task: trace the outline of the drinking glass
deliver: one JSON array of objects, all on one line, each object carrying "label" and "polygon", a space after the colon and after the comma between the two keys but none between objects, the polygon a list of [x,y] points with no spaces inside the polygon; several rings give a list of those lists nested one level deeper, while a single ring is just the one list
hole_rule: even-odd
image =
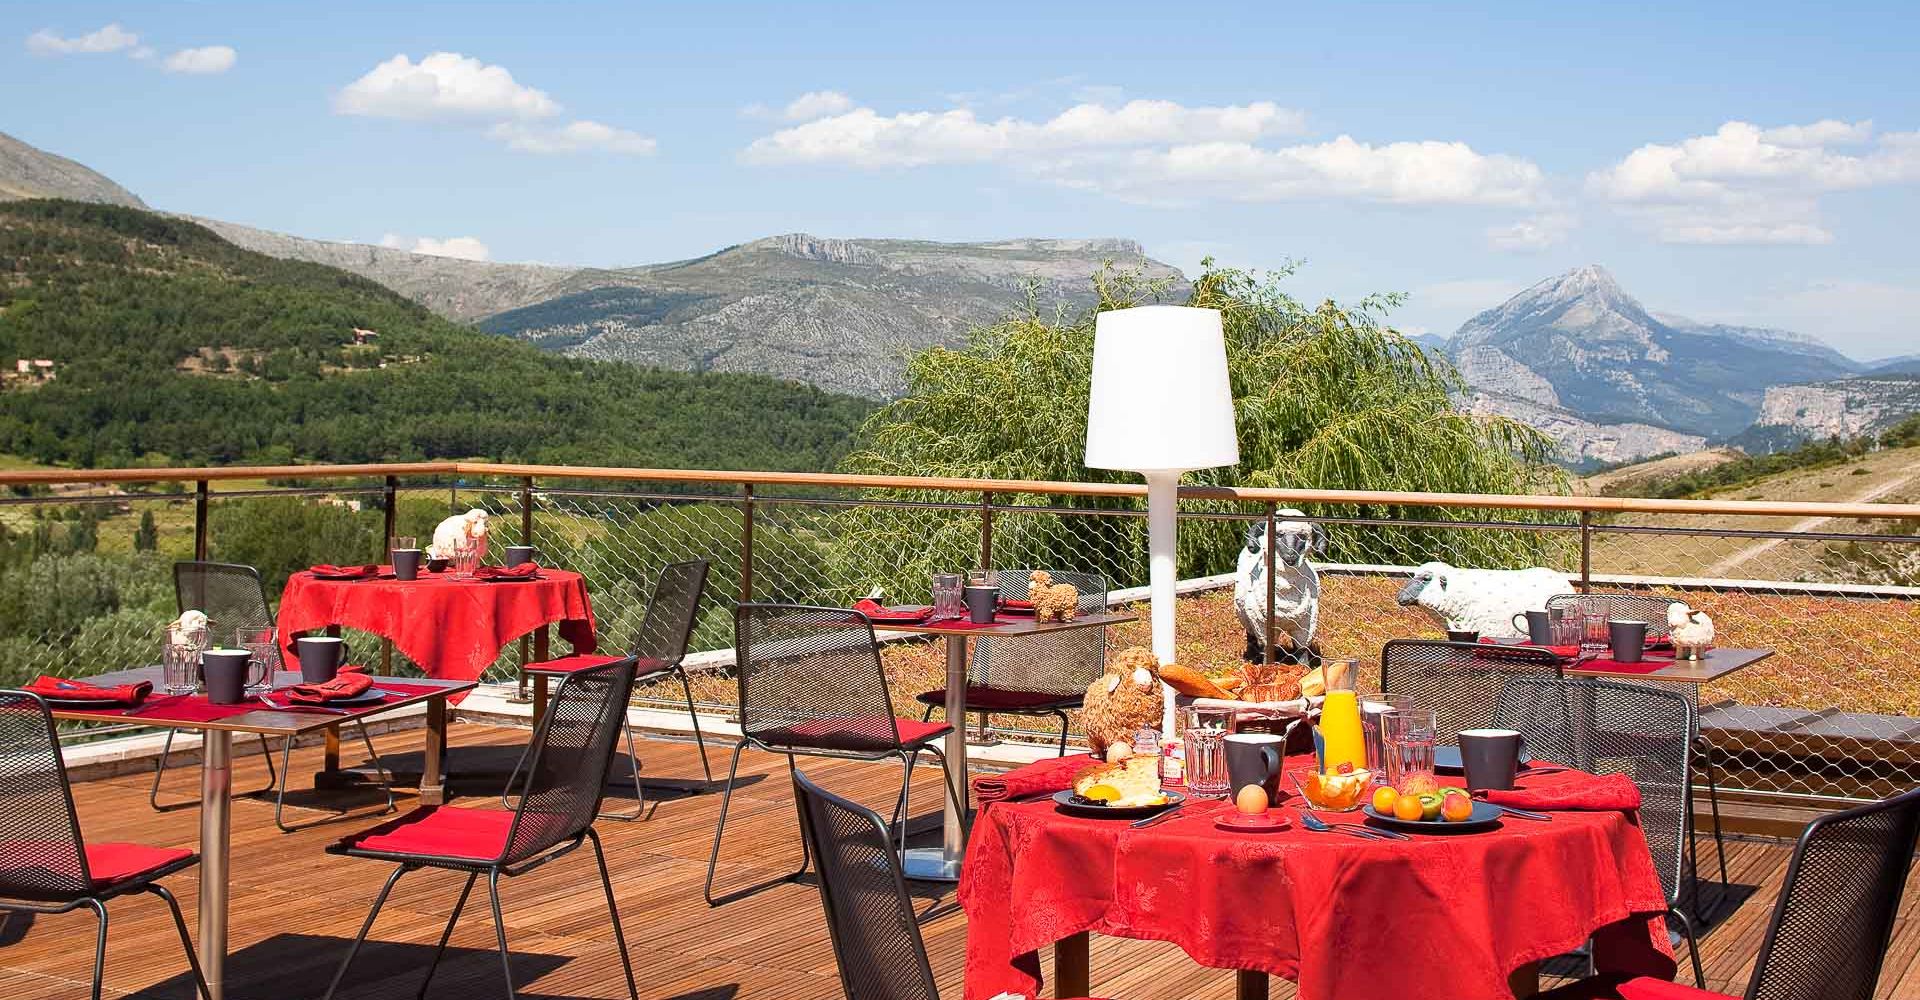
[{"label": "drinking glass", "polygon": [[235,630],[235,648],[247,650],[251,654],[250,667],[245,688],[248,693],[259,693],[271,689],[274,666],[277,661],[277,647],[274,628],[269,627],[243,626]]},{"label": "drinking glass", "polygon": [[462,538],[453,544],[452,560],[455,578],[467,579],[473,577],[478,557],[478,546],[470,539]]},{"label": "drinking glass", "polygon": [[1225,755],[1225,737],[1229,730],[1230,713],[1225,710],[1190,708],[1186,711],[1185,730],[1183,734],[1187,785],[1190,794],[1198,798],[1224,798],[1230,787]]},{"label": "drinking glass", "polygon": [[1579,643],[1581,648],[1588,651],[1602,649],[1610,645],[1609,617],[1603,608],[1584,609],[1580,614],[1581,637]]},{"label": "drinking glass", "polygon": [[963,595],[964,575],[953,573],[937,573],[932,575],[932,592],[933,616],[937,618],[954,618],[963,617],[966,613]]},{"label": "drinking glass", "polygon": [[1583,643],[1585,622],[1579,612],[1573,608],[1549,609],[1549,626],[1552,645],[1561,647],[1578,646]]},{"label": "drinking glass", "polygon": [[397,535],[390,538],[389,551],[398,550],[410,550],[418,547],[416,536],[401,536]]},{"label": "drinking glass", "polygon": [[1437,714],[1434,710],[1417,708],[1391,710],[1382,717],[1383,731],[1390,783],[1404,794],[1429,792],[1439,787],[1435,777],[1434,754],[1438,731]]},{"label": "drinking glass", "polygon": [[165,693],[171,695],[188,695],[194,693],[197,687],[199,653],[209,646],[206,631],[181,632],[169,629],[163,644],[162,666],[163,670],[162,685]]},{"label": "drinking glass", "polygon": [[1415,708],[1412,695],[1401,693],[1375,693],[1361,696],[1360,703],[1362,726],[1366,750],[1366,766],[1372,773],[1376,783],[1387,783],[1388,760],[1381,717],[1391,712]]}]

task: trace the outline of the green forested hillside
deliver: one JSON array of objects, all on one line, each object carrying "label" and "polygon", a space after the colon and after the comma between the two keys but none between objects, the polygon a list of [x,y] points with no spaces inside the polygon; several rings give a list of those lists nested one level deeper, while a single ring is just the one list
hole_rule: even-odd
[{"label": "green forested hillside", "polygon": [[[276,259],[239,249],[198,225],[127,208],[60,201],[0,203],[0,365],[11,374],[15,357],[55,360],[56,378],[40,385],[11,379],[0,392],[0,451],[84,467],[164,460],[179,464],[384,461],[476,456],[507,461],[716,468],[829,469],[872,404],[761,376],[688,374],[561,358],[445,321],[375,283],[328,267]],[[378,331],[373,345],[354,345],[355,327]]]}]

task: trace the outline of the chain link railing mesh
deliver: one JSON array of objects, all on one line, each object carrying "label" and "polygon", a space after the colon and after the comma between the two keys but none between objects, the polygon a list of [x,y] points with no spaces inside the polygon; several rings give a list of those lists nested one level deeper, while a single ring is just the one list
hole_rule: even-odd
[{"label": "chain link railing mesh", "polygon": [[[745,492],[724,486],[688,486],[689,493],[591,489],[564,480],[534,485],[531,539],[522,528],[524,481],[401,482],[393,496],[392,531],[428,543],[441,518],[476,506],[489,511],[491,550],[531,541],[544,563],[576,569],[588,578],[605,650],[632,641],[660,566],[689,558],[710,561],[709,598],[696,628],[693,651],[725,650],[732,645],[731,606],[738,598],[843,606],[878,589],[889,601],[924,604],[932,572],[992,566],[1098,572],[1115,592],[1146,584],[1145,520],[1136,500],[996,496],[989,511],[979,495],[894,491]],[[1725,789],[1863,799],[1920,782],[1920,560],[1912,524],[1890,521],[1635,514],[1594,517],[1584,555],[1592,589],[1650,592],[1685,601],[1715,617],[1720,645],[1772,649],[1774,656],[1699,690],[1702,720]],[[22,683],[41,673],[80,676],[156,660],[160,626],[175,614],[169,565],[194,554],[195,501],[190,484],[131,492],[108,486],[75,486],[10,497],[0,507],[0,684]],[[1441,633],[1435,617],[1395,603],[1408,569],[1430,561],[1501,569],[1545,565],[1579,579],[1584,560],[1577,514],[1379,507],[1315,511],[1327,548],[1314,556],[1320,591],[1318,644],[1323,655],[1373,662],[1388,639]],[[288,491],[268,483],[214,484],[205,525],[208,558],[258,565],[276,594],[288,573],[313,563],[376,560],[386,548],[387,516],[384,484],[369,480]],[[1249,527],[1264,523],[1266,507],[1232,500],[1182,502],[1181,577],[1233,574]],[[1183,597],[1177,615],[1182,663],[1203,668],[1229,668],[1248,647],[1229,584]],[[896,703],[917,715],[912,695],[944,683],[944,656],[936,643],[900,642],[885,651]],[[725,658],[694,671],[696,699],[723,712],[734,701],[734,680]],[[1132,607],[1144,620],[1114,629],[1109,649],[1149,643],[1144,600]],[[678,686],[640,689],[639,703],[669,709],[680,704]],[[516,642],[485,677],[511,682],[525,653]],[[348,631],[356,658],[375,662],[382,640]],[[1032,720],[1004,717],[1008,735],[1037,737]],[[417,670],[395,654],[394,670]]]}]

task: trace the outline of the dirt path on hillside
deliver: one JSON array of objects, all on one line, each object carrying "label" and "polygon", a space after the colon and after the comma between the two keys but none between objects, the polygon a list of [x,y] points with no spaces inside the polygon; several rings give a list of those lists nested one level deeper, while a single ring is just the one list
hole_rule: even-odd
[{"label": "dirt path on hillside", "polygon": [[[1732,570],[1772,550],[1790,539],[1772,538],[1758,541],[1714,563],[1706,569],[1703,575],[1709,578],[1725,578],[1732,575]],[[1909,472],[1894,479],[1879,484],[1855,496],[1846,498],[1844,502],[1874,502],[1906,486],[1920,476],[1920,472]],[[1784,529],[1791,533],[1811,532],[1835,519],[1826,517],[1815,517],[1801,520]]]}]

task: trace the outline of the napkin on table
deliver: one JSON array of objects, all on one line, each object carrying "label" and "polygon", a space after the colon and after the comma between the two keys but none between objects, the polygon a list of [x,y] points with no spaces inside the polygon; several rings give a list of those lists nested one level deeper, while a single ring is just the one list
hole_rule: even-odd
[{"label": "napkin on table", "polygon": [[363,667],[356,665],[342,666],[333,679],[324,683],[295,685],[284,690],[288,700],[295,703],[321,705],[329,701],[352,698],[363,694],[372,687],[373,679],[365,673]]},{"label": "napkin on table", "polygon": [[1045,759],[1007,772],[976,777],[972,783],[974,799],[983,804],[1070,789],[1079,771],[1100,761],[1089,752],[1062,757]]},{"label": "napkin on table", "polygon": [[140,705],[152,690],[151,682],[144,681],[127,684],[106,686],[45,675],[41,675],[22,689],[46,698],[61,700],[98,702],[103,705]]},{"label": "napkin on table", "polygon": [[903,608],[888,608],[869,598],[860,600],[853,605],[853,609],[863,614],[875,623],[897,622],[902,623],[916,623],[924,621],[931,615],[933,608],[926,606]]},{"label": "napkin on table", "polygon": [[342,566],[331,564],[317,564],[310,567],[310,572],[318,576],[341,576],[370,577],[378,574],[379,566],[370,564]]},{"label": "napkin on table", "polygon": [[474,577],[481,580],[535,578],[541,569],[537,563],[529,562],[512,567],[481,566],[474,570]]},{"label": "napkin on table", "polygon": [[[1640,809],[1641,792],[1628,776],[1621,774],[1594,775],[1578,771],[1566,771],[1540,777],[1537,781],[1528,781],[1527,786],[1508,790],[1489,790],[1484,793],[1485,800],[1495,804],[1542,811],[1630,811]],[[1527,780],[1524,771],[1519,780]]]}]

